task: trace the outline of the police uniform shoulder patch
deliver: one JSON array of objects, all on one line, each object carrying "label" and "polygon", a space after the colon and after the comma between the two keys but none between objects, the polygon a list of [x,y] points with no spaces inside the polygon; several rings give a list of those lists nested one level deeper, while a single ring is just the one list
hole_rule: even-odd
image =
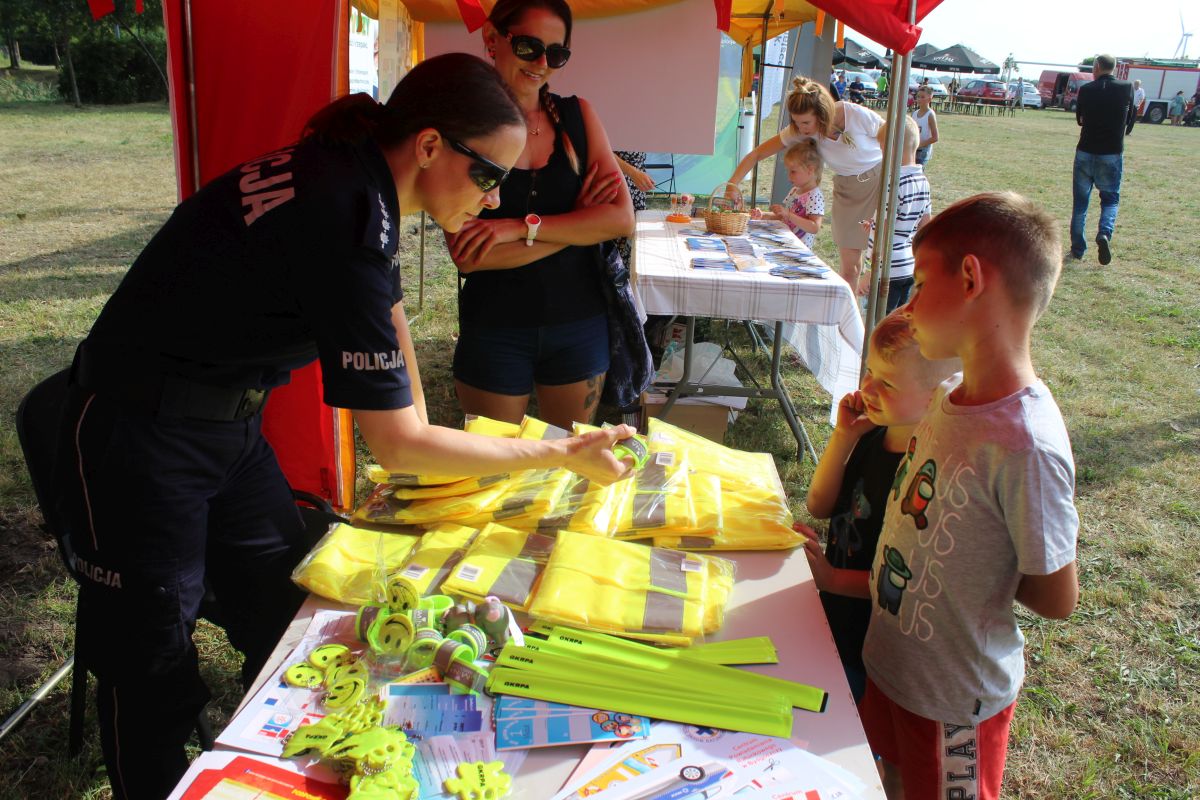
[{"label": "police uniform shoulder patch", "polygon": [[371,188],[366,194],[366,217],[361,245],[380,251],[389,258],[396,256],[398,243],[398,223],[382,195]]}]

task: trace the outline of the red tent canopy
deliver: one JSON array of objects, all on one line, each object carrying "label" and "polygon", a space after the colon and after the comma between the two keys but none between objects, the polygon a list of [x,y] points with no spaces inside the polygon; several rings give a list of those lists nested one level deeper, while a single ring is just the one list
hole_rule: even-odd
[{"label": "red tent canopy", "polygon": [[[908,53],[917,45],[921,32],[920,28],[908,22],[910,4],[909,0],[809,0],[816,6],[854,30],[900,54]],[[916,0],[915,23],[922,20],[943,0]]]}]

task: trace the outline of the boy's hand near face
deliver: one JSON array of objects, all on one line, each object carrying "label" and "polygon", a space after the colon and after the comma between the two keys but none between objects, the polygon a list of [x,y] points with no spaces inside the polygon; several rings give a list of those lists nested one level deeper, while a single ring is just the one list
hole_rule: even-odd
[{"label": "boy's hand near face", "polygon": [[856,442],[864,434],[877,427],[865,414],[865,404],[860,390],[844,395],[838,406],[834,435],[841,433],[845,436],[850,436]]},{"label": "boy's hand near face", "polygon": [[848,459],[861,437],[877,426],[865,416],[865,404],[859,390],[844,396],[839,404],[835,427],[814,473],[807,497],[807,507],[810,514],[817,519],[829,518],[835,504]]}]

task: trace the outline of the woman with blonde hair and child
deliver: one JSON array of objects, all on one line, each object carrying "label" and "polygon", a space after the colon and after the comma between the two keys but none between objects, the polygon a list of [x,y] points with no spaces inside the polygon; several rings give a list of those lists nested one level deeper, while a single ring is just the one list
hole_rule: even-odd
[{"label": "woman with blonde hair and child", "polygon": [[804,140],[785,151],[784,160],[792,187],[781,204],[773,204],[768,213],[753,209],[752,216],[757,219],[772,219],[782,221],[810,249],[814,248],[815,236],[820,231],[825,210],[824,196],[820,186],[822,175],[822,162],[815,143],[810,140]]},{"label": "woman with blonde hair and child", "polygon": [[805,77],[794,77],[785,103],[791,122],[778,133],[762,143],[739,162],[730,180],[734,184],[742,180],[754,164],[806,139],[814,139],[821,158],[834,172],[834,186],[832,208],[834,242],[839,249],[841,275],[852,287],[857,285],[862,253],[867,245],[867,235],[859,223],[875,214],[881,183],[882,148],[878,138],[884,122],[879,115],[864,106],[833,99],[825,87]]}]

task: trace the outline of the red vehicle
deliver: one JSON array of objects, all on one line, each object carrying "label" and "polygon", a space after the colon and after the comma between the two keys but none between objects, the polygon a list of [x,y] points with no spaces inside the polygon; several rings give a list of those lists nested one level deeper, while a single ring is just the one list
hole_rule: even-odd
[{"label": "red vehicle", "polygon": [[1115,74],[1118,79],[1133,81],[1140,80],[1145,94],[1145,105],[1141,119],[1146,122],[1161,123],[1167,116],[1167,109],[1170,99],[1179,91],[1183,91],[1184,97],[1190,99],[1200,88],[1200,62],[1158,59],[1118,59]]},{"label": "red vehicle", "polygon": [[993,103],[1008,103],[1013,97],[1013,91],[1003,81],[988,79],[977,79],[969,81],[959,89],[957,96],[960,101],[965,100],[972,102]]},{"label": "red vehicle", "polygon": [[1079,88],[1093,79],[1090,73],[1052,70],[1046,70],[1041,73],[1038,89],[1042,98],[1043,108],[1059,107],[1073,112],[1076,107]]}]

